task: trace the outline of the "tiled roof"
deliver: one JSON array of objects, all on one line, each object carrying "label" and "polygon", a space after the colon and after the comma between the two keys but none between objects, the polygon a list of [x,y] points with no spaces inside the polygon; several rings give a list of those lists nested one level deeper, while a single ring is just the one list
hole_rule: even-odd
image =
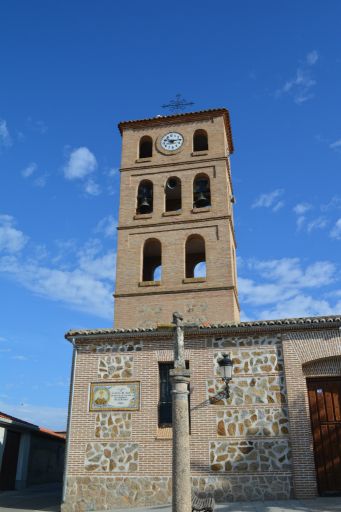
[{"label": "tiled roof", "polygon": [[66,435],[62,433],[58,433],[52,430],[44,428],[45,427],[40,427],[34,424],[20,419],[16,417],[12,416],[0,411],[0,422],[2,418],[21,425],[24,427],[32,429],[30,430],[38,431],[44,434],[62,439],[65,439]]},{"label": "tiled roof", "polygon": [[[333,315],[335,316],[321,317],[313,317],[291,318],[271,320],[264,320],[244,322],[234,323],[208,324],[188,324],[187,327],[196,330],[205,330],[224,329],[229,330],[250,329],[262,327],[269,327],[304,326],[308,326],[341,325],[341,315]],[[64,335],[68,339],[78,336],[83,337],[89,336],[117,334],[150,333],[169,331],[171,326],[162,326],[158,328],[145,328],[123,329],[104,328],[102,329],[76,330],[70,330]]]},{"label": "tiled roof", "polygon": [[0,411],[0,418],[3,418],[8,420],[13,421],[17,423],[22,423],[23,425],[32,426],[38,428],[38,426],[31,423],[12,416]]},{"label": "tiled roof", "polygon": [[121,135],[124,128],[136,127],[140,126],[149,125],[158,125],[168,123],[176,122],[180,122],[186,119],[193,120],[207,117],[207,115],[223,115],[224,117],[227,134],[228,138],[230,154],[231,152],[232,154],[234,149],[233,144],[232,135],[230,122],[229,111],[225,108],[218,108],[214,109],[210,109],[193,112],[190,112],[172,115],[159,115],[155,117],[136,120],[124,121],[120,122],[118,125]]}]

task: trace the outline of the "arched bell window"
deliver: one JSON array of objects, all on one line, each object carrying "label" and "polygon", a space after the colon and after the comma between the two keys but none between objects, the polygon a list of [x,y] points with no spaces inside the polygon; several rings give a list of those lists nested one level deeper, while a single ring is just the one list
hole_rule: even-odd
[{"label": "arched bell window", "polygon": [[137,195],[137,203],[136,214],[145,214],[152,213],[153,209],[153,183],[148,180],[142,180],[139,185]]},{"label": "arched bell window", "polygon": [[186,241],[185,252],[185,264],[186,278],[206,277],[206,261],[205,242],[203,237],[199,235],[190,235]]},{"label": "arched bell window", "polygon": [[143,248],[143,260],[142,277],[142,281],[161,281],[162,269],[161,242],[157,239],[151,238],[145,241]]},{"label": "arched bell window", "polygon": [[144,136],[140,139],[139,146],[139,158],[145,158],[152,157],[153,143],[153,139],[149,136]]},{"label": "arched bell window", "polygon": [[193,207],[197,208],[201,208],[211,206],[210,178],[205,174],[198,174],[195,178],[193,184]]},{"label": "arched bell window", "polygon": [[208,136],[206,131],[201,129],[199,129],[194,132],[193,139],[193,151],[204,151],[208,150]]},{"label": "arched bell window", "polygon": [[182,205],[181,204],[181,180],[176,177],[170,177],[167,181],[165,187],[165,211],[167,212],[172,211],[176,211],[181,210]]}]

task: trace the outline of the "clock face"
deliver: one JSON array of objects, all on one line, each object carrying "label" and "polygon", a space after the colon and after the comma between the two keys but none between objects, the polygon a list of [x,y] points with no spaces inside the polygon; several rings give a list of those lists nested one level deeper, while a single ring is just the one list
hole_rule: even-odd
[{"label": "clock face", "polygon": [[179,149],[182,145],[184,140],[183,136],[179,133],[175,132],[171,132],[164,135],[161,139],[160,144],[162,148],[168,151],[174,151]]}]

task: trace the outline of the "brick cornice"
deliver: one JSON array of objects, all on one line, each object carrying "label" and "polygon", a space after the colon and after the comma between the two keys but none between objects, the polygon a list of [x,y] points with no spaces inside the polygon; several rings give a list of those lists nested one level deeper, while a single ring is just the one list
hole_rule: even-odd
[{"label": "brick cornice", "polygon": [[219,157],[215,157],[203,158],[200,159],[196,157],[191,160],[186,160],[179,162],[170,162],[154,164],[149,163],[144,165],[138,164],[134,166],[124,167],[119,168],[120,172],[130,171],[134,171],[138,170],[145,174],[143,171],[151,169],[157,169],[171,167],[180,167],[184,165],[191,165],[206,164],[212,162],[220,161],[224,161],[228,160],[228,156],[223,156]]},{"label": "brick cornice", "polygon": [[161,295],[178,294],[195,293],[216,291],[227,290],[232,290],[236,287],[232,286],[226,286],[208,287],[204,287],[200,288],[193,286],[194,287],[183,289],[164,290],[150,291],[142,291],[127,293],[113,293],[114,298],[123,297],[147,296],[152,295]]},{"label": "brick cornice", "polygon": [[189,122],[187,121],[209,120],[215,117],[223,116],[224,122],[230,153],[234,151],[231,128],[229,112],[226,108],[219,108],[217,109],[210,109],[201,111],[165,116],[161,116],[137,120],[125,121],[120,122],[118,126],[121,136],[125,129],[140,129],[146,127],[167,125],[171,124]]},{"label": "brick cornice", "polygon": [[172,225],[176,225],[190,223],[204,222],[218,220],[231,219],[231,215],[222,215],[224,216],[219,216],[199,217],[197,216],[190,219],[184,220],[179,220],[178,218],[174,221],[157,222],[151,223],[147,223],[132,225],[123,225],[116,228],[119,230],[123,230],[139,228],[154,227],[159,227]]}]

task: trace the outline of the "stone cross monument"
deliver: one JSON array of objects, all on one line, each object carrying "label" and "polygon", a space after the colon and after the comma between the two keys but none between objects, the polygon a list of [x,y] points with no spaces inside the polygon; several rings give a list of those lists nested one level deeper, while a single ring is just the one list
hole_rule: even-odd
[{"label": "stone cross monument", "polygon": [[190,379],[190,371],[186,369],[184,349],[184,336],[183,319],[179,313],[173,313],[173,324],[175,324],[174,355],[174,369],[169,371],[172,381],[172,413],[173,435],[173,454],[172,477],[172,512],[191,512],[191,486],[190,463],[189,428],[189,424],[188,387]]}]

